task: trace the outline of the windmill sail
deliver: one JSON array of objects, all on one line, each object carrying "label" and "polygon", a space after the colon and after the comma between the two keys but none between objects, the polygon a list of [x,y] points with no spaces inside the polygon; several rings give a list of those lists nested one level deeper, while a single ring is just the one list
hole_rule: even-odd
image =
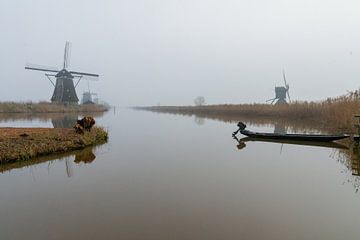
[{"label": "windmill sail", "polygon": [[46,66],[34,64],[27,63],[25,67],[25,69],[32,70],[42,71],[49,72],[56,72],[56,73],[60,71],[55,67]]},{"label": "windmill sail", "polygon": [[99,75],[98,74],[88,73],[74,71],[70,71],[71,74],[80,75],[94,77],[99,77]]},{"label": "windmill sail", "polygon": [[70,54],[71,44],[70,42],[66,42],[65,46],[64,57],[63,68],[66,69],[69,67],[70,63]]},{"label": "windmill sail", "polygon": [[291,100],[289,92],[289,84],[287,83],[284,69],[283,70],[283,77],[286,90],[287,95],[289,100],[290,103],[291,101]]}]

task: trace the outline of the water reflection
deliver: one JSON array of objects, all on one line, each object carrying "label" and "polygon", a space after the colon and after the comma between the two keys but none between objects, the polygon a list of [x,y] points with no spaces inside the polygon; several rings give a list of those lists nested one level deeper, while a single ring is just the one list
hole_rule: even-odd
[{"label": "water reflection", "polygon": [[92,148],[87,148],[79,152],[75,155],[75,160],[74,162],[78,164],[83,163],[88,164],[92,163],[95,159],[96,157],[94,153]]},{"label": "water reflection", "polygon": [[276,122],[274,125],[274,133],[279,134],[286,134],[287,132],[287,126],[282,122]]},{"label": "water reflection", "polygon": [[197,125],[201,126],[204,125],[205,121],[205,118],[201,117],[195,116],[194,121]]},{"label": "water reflection", "polygon": [[240,120],[249,126],[273,128],[275,133],[307,133],[340,134],[344,134],[343,132],[339,132],[339,130],[333,128],[329,125],[325,123],[325,124],[314,123],[313,121],[309,121],[302,119],[287,119],[272,117],[273,118],[265,117],[251,117],[240,115],[235,112],[228,114],[224,114],[220,112],[177,112],[162,110],[164,111],[156,110],[145,110],[160,114],[167,114],[185,116],[193,117],[198,118],[215,120],[223,122],[232,123],[236,123],[240,121]]},{"label": "water reflection", "polygon": [[345,166],[345,170],[342,172],[347,175],[344,184],[347,183],[352,185],[356,194],[360,188],[360,147],[359,143],[351,144],[349,147],[343,144],[334,142],[313,142],[291,141],[278,140],[258,139],[248,137],[240,138],[233,136],[233,139],[237,142],[236,146],[239,151],[246,148],[248,142],[259,142],[276,143],[281,144],[281,150],[284,143],[285,144],[298,145],[305,146],[318,147],[322,147],[334,149],[334,151],[331,156]]},{"label": "water reflection", "polygon": [[48,163],[47,167],[49,172],[52,165],[58,162],[64,162],[65,164],[64,168],[66,174],[69,178],[74,176],[73,163],[74,163],[78,166],[82,166],[82,163],[89,164],[93,163],[96,158],[95,150],[102,145],[96,145],[98,146],[88,147],[83,149],[70,152],[35,158],[31,160],[25,161],[16,162],[14,163],[0,164],[0,173],[8,172],[12,170],[26,168],[30,168],[30,170],[37,165],[42,164],[46,162]]},{"label": "water reflection", "polygon": [[75,115],[64,115],[60,117],[56,117],[51,118],[51,122],[52,122],[54,128],[72,128],[75,124],[79,117],[77,114]]},{"label": "water reflection", "polygon": [[77,119],[81,118],[86,115],[95,117],[102,117],[104,114],[104,112],[89,112],[85,113],[37,113],[35,114],[17,113],[6,114],[2,113],[0,115],[0,122],[3,126],[10,127],[18,126],[17,122],[19,122],[21,128],[31,123],[34,123],[29,126],[37,125],[43,127],[46,123],[51,122],[51,125],[55,128],[72,128],[76,122]]},{"label": "water reflection", "polygon": [[358,192],[360,188],[360,147],[359,143],[354,143],[350,146],[350,150],[341,150],[335,154],[334,153],[334,158],[339,162],[345,166],[345,168],[343,171],[347,176],[347,180],[343,182],[345,183],[343,184],[348,183],[352,185],[353,185],[355,192]]}]

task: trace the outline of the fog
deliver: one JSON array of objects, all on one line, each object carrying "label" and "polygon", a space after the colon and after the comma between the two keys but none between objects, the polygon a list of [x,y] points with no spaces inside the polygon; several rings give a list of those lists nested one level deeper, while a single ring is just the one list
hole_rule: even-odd
[{"label": "fog", "polygon": [[[359,1],[339,0],[296,1],[284,0],[229,0],[225,1],[203,0],[126,0],[93,1],[89,0],[32,0],[0,0],[1,51],[0,58],[1,76],[0,101],[29,101],[49,100],[54,89],[42,72],[24,70],[25,63],[32,63],[61,67],[65,42],[72,42],[70,69],[101,74],[98,82],[90,82],[91,90],[98,93],[100,98],[114,105],[122,106],[137,105],[176,105],[193,104],[194,97],[202,95],[209,104],[224,103],[263,103],[274,96],[274,85],[283,85],[282,68],[286,71],[292,99],[305,100],[317,100],[344,94],[348,90],[359,89],[360,69],[360,16],[358,12],[360,5]],[[78,97],[87,87],[87,81],[82,81],[77,88]]]}]

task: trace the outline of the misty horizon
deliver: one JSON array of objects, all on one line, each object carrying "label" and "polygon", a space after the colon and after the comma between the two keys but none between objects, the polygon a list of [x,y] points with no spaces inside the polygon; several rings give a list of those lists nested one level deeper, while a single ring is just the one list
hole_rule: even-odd
[{"label": "misty horizon", "polygon": [[[90,81],[90,88],[103,100],[111,104],[120,106],[163,105],[192,105],[195,97],[204,96],[207,104],[238,103],[262,103],[274,97],[274,86],[283,86],[282,69],[285,70],[292,100],[320,100],[345,94],[350,90],[358,89],[360,54],[358,24],[360,18],[356,8],[360,3],[353,1],[250,1],[150,1],[56,1],[13,1],[5,0],[0,3],[0,24],[4,34],[0,40],[3,52],[0,57],[3,84],[0,101],[49,101],[54,88],[42,72],[24,70],[26,63],[37,64],[61,68],[65,42],[69,40],[72,44],[69,70],[96,73],[100,75],[99,81]],[[87,81],[81,81],[77,89],[78,98],[88,89]]]}]

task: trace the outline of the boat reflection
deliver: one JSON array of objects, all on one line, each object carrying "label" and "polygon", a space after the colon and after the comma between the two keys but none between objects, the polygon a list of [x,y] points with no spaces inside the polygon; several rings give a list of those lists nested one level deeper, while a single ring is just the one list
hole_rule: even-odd
[{"label": "boat reflection", "polygon": [[331,153],[331,157],[335,159],[346,167],[342,172],[346,175],[346,179],[343,184],[350,184],[353,186],[355,193],[358,193],[360,188],[360,143],[351,144],[349,147],[345,145],[339,143],[333,142],[308,142],[285,140],[276,140],[262,139],[246,137],[239,139],[235,136],[233,137],[237,143],[236,147],[240,150],[245,148],[249,142],[258,142],[277,143],[282,145],[285,144],[305,146],[320,147],[330,148],[335,150]]}]

